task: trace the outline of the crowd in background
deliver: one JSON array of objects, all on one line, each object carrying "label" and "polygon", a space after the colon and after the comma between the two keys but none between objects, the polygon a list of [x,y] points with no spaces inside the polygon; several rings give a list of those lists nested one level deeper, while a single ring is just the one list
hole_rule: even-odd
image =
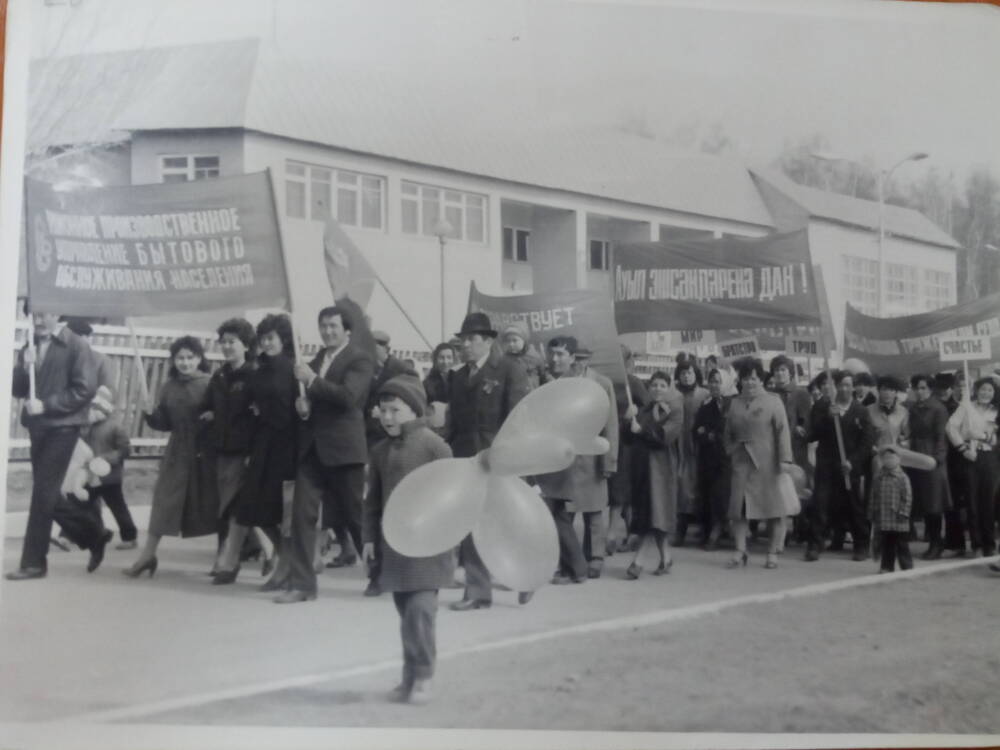
[{"label": "crowd in background", "polygon": [[[257,557],[278,604],[313,600],[322,568],[366,564],[368,597],[392,591],[401,619],[406,665],[400,695],[418,702],[433,669],[433,622],[438,588],[465,586],[455,611],[489,608],[494,585],[470,535],[454,552],[415,561],[386,546],[379,526],[386,499],[404,475],[436,457],[471,457],[488,448],[507,415],[529,391],[564,377],[590,377],[609,395],[608,419],[601,432],[611,447],[604,456],[580,456],[564,471],[526,478],[546,501],[555,522],[561,555],[551,583],[574,584],[602,576],[606,556],[630,554],[625,579],[672,571],[671,549],[689,544],[734,550],[727,567],[747,567],[755,540],[765,543],[764,568],[773,570],[789,547],[800,544],[807,561],[849,549],[856,562],[878,558],[880,572],[913,566],[908,543],[925,540],[924,559],[995,554],[1000,461],[997,444],[998,377],[983,377],[966,386],[959,374],[874,375],[857,369],[824,371],[807,385],[799,385],[801,371],[788,356],[721,363],[680,354],[674,367],[639,379],[631,351],[622,346],[628,387],[617,387],[591,367],[589,342],[558,335],[537,349],[520,323],[496,331],[483,313],[469,313],[454,339],[436,346],[426,378],[391,354],[389,334],[374,330],[374,357],[351,340],[354,320],[335,305],[318,312],[322,349],[310,362],[296,361],[289,318],[270,314],[255,327],[240,317],[222,322],[217,331],[224,364],[211,372],[200,340],[183,336],[171,344],[169,377],[144,413],[146,425],[170,434],[155,483],[147,535],[126,576],[155,575],[163,536],[219,536],[211,583],[233,584],[247,561]],[[65,539],[89,551],[88,570],[97,570],[112,536],[101,521],[100,504],[105,502],[118,524],[121,549],[138,548],[138,534],[121,490],[129,439],[112,407],[114,378],[107,358],[89,346],[90,325],[35,313],[35,347],[22,349],[14,372],[13,395],[25,399],[22,420],[29,432],[35,484],[20,566],[8,579],[44,578],[53,519]],[[65,487],[81,442],[86,446],[87,490],[71,495]],[[29,370],[35,367],[35,399],[29,398]],[[465,569],[464,584],[453,580],[456,563]],[[913,468],[913,454],[924,456],[926,468]],[[527,605],[534,592],[522,591],[518,601]],[[326,560],[333,539],[339,551]]]}]

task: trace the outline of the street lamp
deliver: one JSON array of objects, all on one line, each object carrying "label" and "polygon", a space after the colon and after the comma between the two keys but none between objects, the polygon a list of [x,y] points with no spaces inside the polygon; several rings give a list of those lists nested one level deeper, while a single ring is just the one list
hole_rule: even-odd
[{"label": "street lamp", "polygon": [[446,294],[445,281],[445,252],[446,238],[452,234],[454,230],[452,224],[442,217],[434,225],[432,229],[433,234],[437,237],[439,242],[440,302],[440,313],[441,341],[445,341],[448,337],[446,335],[446,311],[445,298]]},{"label": "street lamp", "polygon": [[[877,303],[876,313],[877,317],[883,317],[885,305],[884,262],[885,227],[885,191],[892,173],[903,164],[912,161],[918,161],[928,158],[929,154],[922,152],[913,152],[900,160],[887,169],[875,169],[877,180],[877,194],[879,207],[878,220]],[[819,151],[810,153],[815,158],[826,161],[845,161],[867,169],[871,168],[857,161],[830,152]]]}]

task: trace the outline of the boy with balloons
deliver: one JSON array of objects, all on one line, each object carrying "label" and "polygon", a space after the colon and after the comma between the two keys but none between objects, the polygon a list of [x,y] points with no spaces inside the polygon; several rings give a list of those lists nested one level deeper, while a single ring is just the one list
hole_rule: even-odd
[{"label": "boy with balloons", "polygon": [[402,681],[390,694],[390,699],[422,705],[430,699],[436,652],[435,624],[439,589],[450,585],[454,572],[453,558],[450,549],[427,557],[411,557],[401,554],[382,539],[382,516],[386,501],[403,478],[421,466],[441,458],[452,458],[451,448],[426,423],[427,402],[422,385],[416,376],[406,374],[392,377],[377,392],[380,422],[388,436],[373,448],[370,457],[368,493],[364,501],[362,522],[363,556],[367,563],[375,560],[376,542],[381,544],[381,564],[377,583],[382,591],[391,591],[401,621],[400,628],[404,658]]}]

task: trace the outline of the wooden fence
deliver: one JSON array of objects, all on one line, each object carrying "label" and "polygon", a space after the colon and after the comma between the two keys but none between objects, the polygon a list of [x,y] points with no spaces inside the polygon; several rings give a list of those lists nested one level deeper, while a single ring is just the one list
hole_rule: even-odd
[{"label": "wooden fence", "polygon": [[[149,428],[142,418],[142,407],[131,335],[127,326],[93,325],[92,348],[108,355],[116,366],[116,380],[114,390],[116,411],[131,436],[132,456],[161,456],[168,435]],[[215,334],[136,328],[135,330],[150,395],[154,400],[170,368],[169,346],[177,338],[184,335],[194,335],[205,346],[206,356],[214,370],[222,360]],[[20,425],[21,399],[13,399],[9,429],[9,459],[23,459],[28,457],[29,443],[26,430]],[[417,351],[393,352],[402,359],[413,359],[420,371],[425,372],[429,365],[430,353]],[[27,327],[25,321],[18,321],[15,332],[15,353],[23,346],[27,335]],[[313,358],[319,347],[314,344],[303,344],[302,353],[305,358]]]}]

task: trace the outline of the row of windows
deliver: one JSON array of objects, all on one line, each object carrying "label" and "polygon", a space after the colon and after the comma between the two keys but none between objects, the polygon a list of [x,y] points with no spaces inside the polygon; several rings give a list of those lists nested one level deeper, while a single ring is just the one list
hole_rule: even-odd
[{"label": "row of windows", "polygon": [[[954,275],[947,272],[917,267],[909,264],[885,263],[885,276],[886,305],[891,309],[915,312],[937,309],[955,304],[955,284]],[[845,255],[843,259],[843,283],[847,300],[865,314],[876,315],[878,306],[878,261]]]}]

